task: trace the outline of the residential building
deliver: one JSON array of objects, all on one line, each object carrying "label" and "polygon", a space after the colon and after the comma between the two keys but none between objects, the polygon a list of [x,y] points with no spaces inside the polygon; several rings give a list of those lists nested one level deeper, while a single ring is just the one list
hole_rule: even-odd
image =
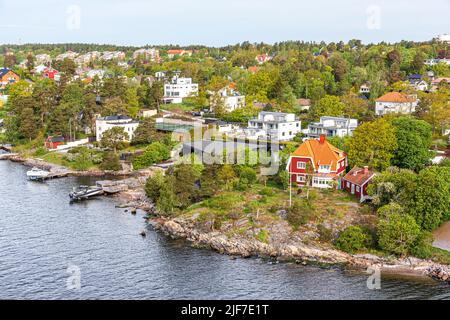
[{"label": "residential building", "polygon": [[8,84],[12,84],[20,80],[20,77],[16,73],[11,70],[7,68],[0,68],[0,89],[4,89]]},{"label": "residential building", "polygon": [[418,74],[412,74],[408,76],[408,82],[411,87],[418,91],[427,91],[429,87],[428,88],[428,83],[424,80],[422,79],[422,75]]},{"label": "residential building", "polygon": [[375,113],[377,115],[383,115],[389,113],[393,113],[410,114],[414,112],[417,105],[419,101],[415,96],[409,95],[399,92],[389,92],[377,99],[376,98]]},{"label": "residential building", "polygon": [[296,117],[294,113],[269,112],[263,111],[259,113],[257,118],[251,119],[248,122],[248,129],[261,129],[265,131],[268,138],[275,140],[282,141],[292,140],[301,130],[301,122]]},{"label": "residential building", "polygon": [[433,79],[431,83],[431,91],[435,91],[438,89],[439,85],[445,84],[445,82],[450,89],[450,77],[439,77],[434,79]]},{"label": "residential building", "polygon": [[101,69],[93,69],[86,72],[86,78],[88,78],[92,79],[96,77],[98,77],[100,80],[103,79],[103,78],[105,74],[105,70]]},{"label": "residential building", "polygon": [[182,99],[186,97],[194,96],[198,96],[198,84],[192,82],[192,78],[180,78],[177,73],[168,84],[167,82],[164,86],[164,96],[163,101],[166,103],[182,103]]},{"label": "residential building", "polygon": [[306,111],[310,109],[311,105],[311,100],[309,99],[308,99],[301,98],[297,99],[297,106],[298,110],[302,111]]},{"label": "residential building", "polygon": [[166,75],[166,72],[164,71],[157,71],[159,72],[155,72],[155,77],[157,81],[161,81],[165,79]]},{"label": "residential building", "polygon": [[100,57],[98,58],[102,61],[118,60],[124,60],[126,56],[126,55],[124,52],[120,51],[105,51],[103,52],[102,52]]},{"label": "residential building", "polygon": [[343,151],[330,144],[326,139],[325,135],[321,135],[319,140],[313,139],[306,140],[291,154],[287,165],[287,169],[292,183],[297,183],[299,187],[308,184],[313,187],[322,188],[329,188],[333,187],[333,183],[338,183],[339,177],[343,175],[347,166],[347,156]]},{"label": "residential building", "polygon": [[59,61],[66,59],[69,59],[74,60],[78,55],[78,53],[72,51],[68,51],[66,52],[61,54],[56,57],[56,60]]},{"label": "residential building", "polygon": [[46,78],[51,79],[57,81],[61,80],[60,79],[60,75],[58,71],[50,67],[45,69],[44,69],[42,73],[41,74],[42,78]]},{"label": "residential building", "polygon": [[245,96],[241,95],[238,91],[235,90],[235,86],[232,84],[228,86],[221,89],[217,92],[207,92],[211,94],[210,99],[210,108],[213,112],[218,101],[215,100],[219,99],[218,98],[222,100],[226,112],[231,112],[235,110],[244,106],[245,104]]},{"label": "residential building", "polygon": [[192,55],[193,51],[191,50],[175,49],[171,49],[173,50],[168,50],[167,53],[168,57],[171,59],[177,56],[181,56],[186,55],[190,57]]},{"label": "residential building", "polygon": [[52,61],[51,56],[47,54],[39,54],[34,57],[35,61],[35,65],[48,64]]},{"label": "residential building", "polygon": [[442,63],[449,65],[450,65],[450,57],[443,57],[445,58],[428,59],[427,58],[424,62],[425,65],[429,66],[433,66],[437,64]]},{"label": "residential building", "polygon": [[48,136],[44,144],[45,148],[52,150],[53,149],[57,149],[58,146],[64,144],[65,142],[65,138],[62,136]]},{"label": "residential building", "polygon": [[359,93],[362,94],[370,94],[370,86],[367,84],[362,84],[360,87]]},{"label": "residential building", "polygon": [[159,62],[160,60],[159,54],[159,50],[154,48],[151,48],[147,49],[143,48],[135,51],[134,50],[133,56],[133,60],[135,60],[138,58],[144,59],[146,61]]},{"label": "residential building", "polygon": [[349,118],[338,117],[326,116],[321,116],[319,122],[311,123],[308,125],[307,134],[306,132],[308,138],[318,138],[322,135],[329,137],[337,136],[340,137],[347,136],[351,135],[358,125],[358,120]]},{"label": "residential building", "polygon": [[256,60],[258,64],[264,64],[264,63],[269,61],[272,60],[272,57],[266,54],[260,54],[262,55],[258,55],[255,57],[255,61]]},{"label": "residential building", "polygon": [[376,174],[369,170],[367,166],[365,166],[362,168],[356,166],[342,178],[341,189],[345,190],[355,196],[362,202],[368,199],[367,187],[371,180]]},{"label": "residential building", "polygon": [[123,116],[119,115],[120,116],[112,116],[100,117],[96,119],[96,137],[97,141],[100,141],[102,137],[104,132],[110,129],[115,127],[119,127],[123,128],[126,133],[130,136],[128,137],[127,141],[131,141],[134,135],[134,133],[140,123],[127,116]]},{"label": "residential building", "polygon": [[158,113],[156,109],[141,109],[138,114],[140,117],[147,118],[157,115],[157,113]]}]

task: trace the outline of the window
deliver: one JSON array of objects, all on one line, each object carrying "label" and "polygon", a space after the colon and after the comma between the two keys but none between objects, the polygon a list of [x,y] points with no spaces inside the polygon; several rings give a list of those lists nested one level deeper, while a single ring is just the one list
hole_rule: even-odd
[{"label": "window", "polygon": [[350,184],[347,180],[347,186],[349,189],[350,185]]},{"label": "window", "polygon": [[297,175],[297,182],[304,182],[305,181],[305,177],[300,175]]},{"label": "window", "polygon": [[285,136],[285,132],[282,132],[282,136]]},{"label": "window", "polygon": [[299,162],[301,161],[297,162],[297,169],[305,169],[306,167],[306,163],[304,162]]},{"label": "window", "polygon": [[358,186],[356,186],[356,191],[359,192],[360,192],[360,187]]}]

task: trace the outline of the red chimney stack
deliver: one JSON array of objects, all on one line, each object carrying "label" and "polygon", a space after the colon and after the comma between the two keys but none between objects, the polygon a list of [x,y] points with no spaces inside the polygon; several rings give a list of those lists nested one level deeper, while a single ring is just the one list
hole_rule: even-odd
[{"label": "red chimney stack", "polygon": [[364,166],[364,172],[363,170],[364,174],[367,174],[369,170],[368,167],[369,166]]},{"label": "red chimney stack", "polygon": [[327,137],[323,134],[320,135],[320,141],[319,139],[320,144],[323,144],[325,142],[326,138]]}]

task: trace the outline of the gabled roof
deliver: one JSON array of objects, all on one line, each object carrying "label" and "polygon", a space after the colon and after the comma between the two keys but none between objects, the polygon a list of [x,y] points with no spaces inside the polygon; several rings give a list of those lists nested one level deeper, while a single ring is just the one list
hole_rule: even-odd
[{"label": "gabled roof", "polygon": [[368,182],[374,175],[373,171],[368,170],[364,170],[366,169],[355,166],[352,170],[347,173],[343,179],[359,186],[362,186]]},{"label": "gabled roof", "polygon": [[291,155],[295,157],[302,157],[311,158],[316,169],[320,165],[330,165],[330,171],[337,171],[337,163],[346,157],[345,153],[341,150],[335,147],[325,140],[321,143],[319,140],[313,139],[308,139],[297,148]]},{"label": "gabled roof", "polygon": [[10,71],[13,71],[7,68],[0,68],[0,77],[4,76],[6,74]]},{"label": "gabled roof", "polygon": [[400,92],[389,92],[382,96],[377,99],[376,98],[376,102],[388,102],[405,103],[414,102],[415,100],[409,97],[405,94]]}]

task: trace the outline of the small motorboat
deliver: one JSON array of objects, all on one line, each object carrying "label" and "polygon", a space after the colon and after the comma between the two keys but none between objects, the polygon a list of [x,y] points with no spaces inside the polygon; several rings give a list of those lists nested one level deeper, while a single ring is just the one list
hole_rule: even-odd
[{"label": "small motorboat", "polygon": [[35,181],[39,180],[42,181],[49,177],[50,173],[49,171],[44,170],[34,167],[26,173],[29,180],[33,180]]},{"label": "small motorboat", "polygon": [[102,188],[98,186],[79,186],[78,189],[74,188],[74,189],[69,195],[71,202],[76,201],[86,200],[87,199],[95,196],[102,195],[104,192]]}]

